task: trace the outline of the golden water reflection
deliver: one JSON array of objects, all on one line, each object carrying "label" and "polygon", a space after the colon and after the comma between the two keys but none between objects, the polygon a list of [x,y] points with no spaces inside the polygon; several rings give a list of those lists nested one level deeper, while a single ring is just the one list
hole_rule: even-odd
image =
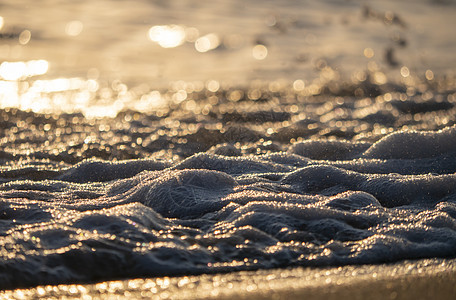
[{"label": "golden water reflection", "polygon": [[[46,60],[32,60],[28,61],[4,62],[0,65],[0,109],[13,107],[38,113],[81,113],[86,117],[93,118],[114,117],[122,110],[131,110],[159,115],[165,114],[170,107],[183,106],[192,111],[197,107],[195,103],[201,95],[195,97],[195,92],[207,91],[203,94],[209,98],[213,105],[218,103],[217,94],[223,95],[229,100],[235,102],[245,99],[256,100],[260,99],[265,90],[273,93],[285,90],[291,90],[297,93],[301,97],[311,96],[320,94],[325,87],[337,94],[337,84],[345,84],[338,71],[330,67],[324,61],[317,63],[320,67],[319,76],[313,80],[299,78],[292,81],[285,80],[265,81],[252,81],[250,88],[246,89],[227,83],[213,79],[202,81],[176,81],[171,83],[168,89],[157,90],[145,83],[130,88],[119,80],[109,81],[100,76],[100,72],[96,67],[88,70],[86,76],[67,78],[50,78],[43,76],[48,72],[49,64]],[[369,61],[366,71],[354,72],[351,77],[352,84],[362,86],[364,82],[380,86],[388,83],[389,79],[379,66],[373,61]],[[419,83],[425,80],[430,84],[435,80],[440,80],[430,68],[420,75],[422,79],[407,66],[402,66],[397,72],[401,77],[401,81],[404,86],[414,90],[419,87]],[[253,49],[257,48],[259,59],[266,58],[268,48],[258,43]],[[360,93],[354,95],[360,96],[365,95]],[[407,95],[411,96],[407,90]]]},{"label": "golden water reflection", "polygon": [[[174,48],[180,46],[186,42],[193,43],[196,50],[201,53],[204,53],[217,48],[222,44],[222,39],[216,33],[211,33],[201,36],[198,29],[193,27],[187,27],[179,25],[171,24],[169,25],[157,25],[150,28],[148,32],[148,36],[150,40],[156,43],[163,48]],[[235,48],[240,42],[236,40],[237,36],[227,39],[226,45],[235,44],[230,48]],[[257,58],[262,59],[266,56],[262,54],[263,58]]]},{"label": "golden water reflection", "polygon": [[153,26],[149,31],[149,37],[152,41],[157,43],[159,45],[164,48],[173,48],[179,46],[185,42],[186,34],[185,30],[182,26],[174,25],[164,25],[162,26]]},{"label": "golden water reflection", "polygon": [[262,60],[266,58],[268,54],[268,50],[266,46],[260,44],[253,46],[252,53],[253,57],[257,60]]},{"label": "golden water reflection", "polygon": [[0,64],[0,78],[7,80],[14,80],[23,79],[29,77],[40,75],[47,73],[49,67],[49,63],[45,60],[33,60],[25,62],[21,61],[17,62],[8,62],[6,61]]},{"label": "golden water reflection", "polygon": [[[148,112],[161,107],[170,101],[158,91],[139,91],[129,90],[126,85],[119,81],[115,81],[107,87],[106,83],[101,84],[97,78],[98,69],[90,69],[86,78],[77,77],[69,78],[54,78],[36,77],[48,73],[49,63],[45,60],[33,60],[31,61],[3,62],[0,66],[0,109],[11,108],[18,108],[25,111],[32,111],[38,113],[81,113],[88,118],[114,117],[123,109],[127,107],[140,111]],[[180,101],[186,100],[186,91],[178,90],[171,100]]]},{"label": "golden water reflection", "polygon": [[100,89],[100,85],[98,81],[92,79],[72,78],[58,78],[56,79],[30,81],[32,80],[22,80],[12,81],[0,80],[0,109],[8,108],[12,107],[27,111],[32,111],[38,113],[71,113],[80,112],[87,117],[115,117],[124,107],[125,103],[131,102],[131,94],[118,92],[115,95],[111,93],[107,96],[104,90],[109,88]]},{"label": "golden water reflection", "polygon": [[195,41],[195,48],[197,51],[202,53],[207,52],[216,48],[220,45],[220,40],[219,38],[216,34],[212,33],[206,35],[199,38]]}]

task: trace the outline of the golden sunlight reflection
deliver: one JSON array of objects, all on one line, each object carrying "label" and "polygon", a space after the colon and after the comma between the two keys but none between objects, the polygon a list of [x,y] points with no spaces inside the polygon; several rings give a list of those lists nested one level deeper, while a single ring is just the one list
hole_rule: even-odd
[{"label": "golden sunlight reflection", "polygon": [[147,94],[143,95],[142,95],[140,99],[134,103],[134,109],[138,111],[146,111],[153,107],[154,108],[162,108],[167,106],[168,102],[168,100],[161,95],[159,91],[153,91]]},{"label": "golden sunlight reflection", "polygon": [[374,57],[374,53],[375,54],[373,49],[371,48],[365,48],[363,52],[363,53],[366,58],[370,58]]},{"label": "golden sunlight reflection", "polygon": [[0,108],[13,107],[17,107],[18,103],[19,103],[18,99],[19,95],[18,96],[19,87],[17,82],[7,81],[0,81]]},{"label": "golden sunlight reflection", "polygon": [[197,39],[195,42],[195,48],[197,51],[202,53],[207,52],[216,48],[220,45],[220,41],[219,37],[215,34],[214,33],[210,33]]},{"label": "golden sunlight reflection", "polygon": [[108,106],[106,105],[94,105],[90,106],[90,110],[85,107],[86,109],[82,109],[83,114],[88,118],[101,118],[108,117],[112,118],[116,116],[120,110],[121,111],[124,107],[124,104],[120,101],[113,101],[115,102]]},{"label": "golden sunlight reflection", "polygon": [[[37,113],[59,113],[64,112],[68,113],[81,112],[87,117],[91,118],[108,117],[115,117],[124,107],[125,103],[131,102],[131,95],[119,92],[107,101],[103,97],[103,89],[100,89],[98,81],[91,79],[85,80],[81,78],[57,78],[59,79],[28,81],[4,81],[0,80],[0,108],[14,107],[23,110],[30,110]],[[149,105],[154,104],[149,101]],[[155,101],[158,101],[155,96]]]},{"label": "golden sunlight reflection", "polygon": [[299,79],[293,82],[293,89],[297,91],[303,91],[305,88],[305,82],[303,80]]},{"label": "golden sunlight reflection", "polygon": [[164,25],[162,26],[154,26],[150,28],[148,34],[150,39],[155,42],[159,45],[164,48],[173,48],[179,46],[185,42],[186,35],[186,31],[182,26],[174,25]]},{"label": "golden sunlight reflection", "polygon": [[210,80],[206,83],[206,87],[210,92],[214,92],[214,93],[218,91],[220,87],[220,83],[218,81],[214,80]]},{"label": "golden sunlight reflection", "polygon": [[0,109],[9,108],[16,108],[26,111],[32,111],[36,113],[72,113],[79,112],[88,118],[115,117],[124,107],[131,107],[139,111],[149,112],[166,107],[170,100],[179,103],[187,99],[187,92],[184,86],[175,92],[171,98],[164,96],[158,91],[154,91],[147,93],[129,90],[127,86],[119,81],[114,81],[111,85],[101,84],[98,79],[99,73],[98,69],[90,69],[87,73],[87,78],[74,77],[70,78],[38,79],[33,77],[48,72],[48,62],[44,60],[35,60],[26,62],[3,62],[0,66]]},{"label": "golden sunlight reflection", "polygon": [[46,60],[33,60],[26,62],[10,62],[4,61],[0,66],[0,77],[5,80],[10,80],[12,81],[22,79],[33,76],[42,75],[48,72],[49,64]]},{"label": "golden sunlight reflection", "polygon": [[259,44],[258,44],[253,47],[252,52],[253,57],[258,60],[262,60],[266,58],[268,54],[268,50],[266,46]]},{"label": "golden sunlight reflection", "polygon": [[429,79],[429,81],[434,79],[434,75],[433,71],[428,69],[427,71],[426,69],[425,76],[428,81]]},{"label": "golden sunlight reflection", "polygon": [[3,28],[4,24],[4,19],[1,15],[0,17],[0,30]]},{"label": "golden sunlight reflection", "polygon": [[400,72],[402,77],[407,77],[411,74],[410,73],[409,69],[405,66],[403,66],[402,68],[401,66]]},{"label": "golden sunlight reflection", "polygon": [[378,71],[373,73],[373,77],[372,79],[375,84],[381,85],[387,83],[387,80],[388,82],[386,75],[382,72]]},{"label": "golden sunlight reflection", "polygon": [[31,88],[33,90],[39,91],[45,93],[51,93],[67,91],[81,89],[86,82],[87,82],[79,78],[57,78],[59,79],[45,80],[38,80],[34,82]]}]

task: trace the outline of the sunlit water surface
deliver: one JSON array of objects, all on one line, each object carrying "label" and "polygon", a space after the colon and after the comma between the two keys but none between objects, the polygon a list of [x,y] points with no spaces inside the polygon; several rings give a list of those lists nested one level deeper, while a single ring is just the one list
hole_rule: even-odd
[{"label": "sunlit water surface", "polygon": [[310,87],[311,93],[318,93],[318,87],[329,81],[366,81],[366,73],[372,74],[369,80],[379,83],[404,79],[413,73],[432,80],[437,75],[454,75],[456,44],[454,37],[456,6],[454,1],[306,1],[281,1],[280,6],[274,1],[152,1],[138,0],[126,2],[112,1],[76,1],[2,1],[0,18],[0,107],[14,107],[41,112],[64,111],[82,111],[87,115],[113,115],[125,108],[139,109],[169,100],[154,92],[151,103],[138,104],[138,100],[147,93],[172,87],[181,92],[174,97],[185,98],[185,92],[204,88],[216,89],[221,85],[248,85],[258,80],[263,82],[284,81],[300,90]]},{"label": "sunlit water surface", "polygon": [[454,74],[456,46],[454,35],[456,6],[454,1],[291,1],[187,1],[14,1],[2,1],[0,28],[0,289],[61,283],[89,282],[118,278],[182,275],[302,266],[330,266],[389,263],[410,259],[456,257],[456,95]]}]

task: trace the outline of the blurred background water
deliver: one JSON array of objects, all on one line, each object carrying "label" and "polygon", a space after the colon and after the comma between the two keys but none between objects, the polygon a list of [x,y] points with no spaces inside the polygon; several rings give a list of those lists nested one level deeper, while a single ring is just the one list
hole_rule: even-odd
[{"label": "blurred background water", "polygon": [[[329,80],[365,80],[366,71],[374,74],[373,80],[380,84],[390,80],[403,79],[414,73],[431,80],[438,75],[454,76],[456,64],[456,40],[453,35],[456,24],[456,0],[357,1],[350,0],[298,1],[294,0],[272,1],[251,1],[235,0],[213,1],[173,0],[161,1],[140,0],[126,1],[102,0],[94,1],[32,0],[3,0],[0,5],[0,107],[12,106],[36,111],[81,110],[97,102],[103,114],[113,114],[147,93],[172,87],[177,91],[197,90],[205,87],[216,91],[221,84],[248,85],[257,82],[288,82],[298,90]],[[152,98],[155,105],[167,100],[157,91]],[[114,107],[109,112],[102,108],[108,104]],[[183,98],[186,94],[182,93],[174,97]]]}]

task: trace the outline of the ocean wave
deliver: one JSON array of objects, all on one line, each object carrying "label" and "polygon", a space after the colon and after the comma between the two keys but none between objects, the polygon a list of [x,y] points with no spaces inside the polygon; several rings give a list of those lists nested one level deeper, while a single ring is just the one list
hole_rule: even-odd
[{"label": "ocean wave", "polygon": [[[34,166],[4,168],[2,178],[7,181],[0,186],[1,208],[1,288],[74,281],[91,281],[109,278],[174,275],[295,266],[319,266],[391,262],[399,260],[432,257],[453,257],[456,253],[456,161],[456,126],[436,131],[406,131],[394,132],[374,142],[308,140],[284,146],[283,151],[255,155],[225,156],[208,152],[195,154],[181,161],[171,162],[149,159],[118,161],[86,160],[72,166],[59,166],[48,162]],[[25,175],[35,179],[20,179]]]},{"label": "ocean wave", "polygon": [[[223,89],[217,92],[199,91],[180,104],[172,103],[160,114],[123,111],[114,118],[88,119],[80,114],[45,115],[13,109],[0,110],[2,120],[0,146],[0,289],[37,285],[154,276],[168,276],[301,266],[315,267],[395,262],[406,259],[456,257],[456,113],[454,92],[439,93],[434,99],[395,93],[366,98],[351,96],[340,97],[324,93],[319,96],[305,97],[288,89],[273,92],[265,90],[261,101],[241,99],[235,103],[225,97],[231,91]],[[196,113],[186,108],[193,98],[198,100]],[[202,108],[210,108],[205,114]]]}]

